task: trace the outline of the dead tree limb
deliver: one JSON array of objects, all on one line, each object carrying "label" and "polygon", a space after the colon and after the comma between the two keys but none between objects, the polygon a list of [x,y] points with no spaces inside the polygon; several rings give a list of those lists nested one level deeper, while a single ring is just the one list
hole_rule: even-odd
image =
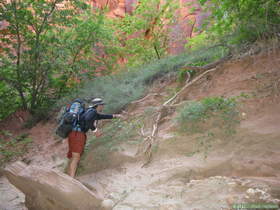
[{"label": "dead tree limb", "polygon": [[158,131],[158,129],[159,123],[162,117],[162,112],[163,108],[161,108],[157,117],[156,121],[153,126],[153,130],[151,135],[147,137],[145,141],[148,142],[145,150],[144,153],[147,158],[146,162],[141,166],[144,167],[149,164],[152,158],[152,146],[153,146],[156,139],[156,135]]},{"label": "dead tree limb", "polygon": [[[172,106],[172,102],[187,88],[203,77],[207,74],[216,70],[218,69],[214,68],[204,72],[205,73],[200,74],[200,75],[190,82],[189,82],[179,91],[162,105],[160,109],[155,122],[153,126],[153,129],[151,135],[146,137],[143,143],[144,147],[143,149],[146,159],[145,163],[141,166],[143,167],[147,166],[151,161],[152,157],[152,147],[156,139],[156,134],[157,136],[160,120],[161,120],[163,115],[162,114],[164,110],[170,106],[170,103]],[[136,153],[138,154],[141,152],[140,150]]]},{"label": "dead tree limb", "polygon": [[[205,71],[190,82],[190,74],[186,74],[188,75],[185,86],[179,91],[176,93],[169,99],[165,102],[163,104],[160,108],[155,122],[153,125],[153,129],[151,135],[147,136],[143,142],[142,144],[143,146],[143,150],[138,150],[137,154],[144,152],[146,159],[145,163],[141,166],[143,167],[147,165],[151,162],[152,156],[152,147],[155,142],[157,133],[158,133],[159,124],[163,116],[163,112],[167,109],[176,105],[173,104],[176,98],[190,86],[199,80],[206,75],[217,70],[216,66],[220,65],[228,60],[232,57],[231,50],[228,55],[219,60],[201,67],[191,66],[187,65],[183,67],[189,70],[192,70]],[[142,133],[144,133],[143,130]]]},{"label": "dead tree limb", "polygon": [[190,71],[189,73],[187,70],[187,80],[186,78],[185,84],[186,84],[190,81],[191,77]]}]

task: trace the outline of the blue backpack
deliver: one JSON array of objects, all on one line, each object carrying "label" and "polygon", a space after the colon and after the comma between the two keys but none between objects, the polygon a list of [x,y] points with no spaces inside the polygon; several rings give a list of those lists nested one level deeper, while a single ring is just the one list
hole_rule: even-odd
[{"label": "blue backpack", "polygon": [[56,134],[61,137],[64,138],[68,137],[69,133],[72,131],[82,131],[81,124],[82,115],[85,111],[85,104],[81,99],[77,99],[67,106],[65,111],[61,118],[58,126],[56,129]]}]

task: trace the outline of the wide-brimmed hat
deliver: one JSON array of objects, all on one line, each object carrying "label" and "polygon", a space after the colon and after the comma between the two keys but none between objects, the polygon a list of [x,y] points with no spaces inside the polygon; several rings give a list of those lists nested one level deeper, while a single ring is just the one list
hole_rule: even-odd
[{"label": "wide-brimmed hat", "polygon": [[105,104],[101,98],[94,98],[91,102],[93,107],[95,107],[99,105],[104,105]]}]

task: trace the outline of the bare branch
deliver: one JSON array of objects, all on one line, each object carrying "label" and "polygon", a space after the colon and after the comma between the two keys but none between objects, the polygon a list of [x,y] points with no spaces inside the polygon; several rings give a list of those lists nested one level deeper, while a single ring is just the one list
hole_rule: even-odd
[{"label": "bare branch", "polygon": [[[200,75],[190,82],[189,83],[190,77],[190,75],[189,75],[185,86],[172,97],[163,104],[160,108],[155,122],[153,125],[153,129],[151,135],[145,138],[141,147],[144,149],[142,151],[138,150],[137,154],[144,152],[146,159],[145,163],[141,166],[143,167],[147,166],[151,161],[152,157],[152,147],[154,144],[156,140],[157,132],[158,134],[159,124],[160,122],[163,117],[163,113],[167,111],[165,110],[171,107],[179,105],[172,105],[172,101],[173,103],[177,97],[187,88],[193,84],[207,74],[216,70],[218,69],[216,68],[212,68],[214,69],[208,69],[210,70],[204,72]],[[141,130],[142,134],[143,133],[145,132]]]}]

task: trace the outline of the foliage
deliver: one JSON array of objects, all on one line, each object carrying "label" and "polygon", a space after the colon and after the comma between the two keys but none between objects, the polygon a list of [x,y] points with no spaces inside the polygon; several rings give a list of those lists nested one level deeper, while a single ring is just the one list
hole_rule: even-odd
[{"label": "foliage", "polygon": [[204,61],[213,61],[217,56],[221,56],[223,53],[220,48],[212,48],[207,51],[203,50],[194,51],[189,53],[176,56],[167,57],[167,58],[152,62],[137,68],[133,68],[114,75],[99,77],[85,83],[83,87],[57,102],[55,108],[57,109],[77,97],[88,100],[94,97],[100,97],[104,99],[106,103],[104,112],[114,113],[119,111],[128,104],[144,95],[148,87],[154,80],[171,72],[176,72],[184,65],[198,63]]},{"label": "foliage", "polygon": [[0,139],[0,166],[7,162],[12,160],[24,154],[28,149],[29,144],[32,142],[32,138],[31,140],[28,136],[28,134],[22,134],[15,137],[11,136],[13,135],[8,132],[4,131],[2,131],[1,135],[3,135],[6,140]]},{"label": "foliage", "polygon": [[228,44],[241,44],[254,42],[258,39],[268,39],[277,36],[277,33],[279,33],[280,25],[280,8],[279,1],[273,0],[263,0],[265,1],[257,0],[212,0],[211,2],[206,0],[199,0],[200,3],[205,10],[210,12],[211,14],[209,18],[205,23],[205,28],[208,35],[214,39],[220,39],[224,37]]},{"label": "foliage", "polygon": [[[247,0],[216,0],[210,1],[198,0],[205,11],[210,11],[211,15],[205,23],[205,31],[188,41],[188,56],[184,55],[180,57],[159,60],[157,64],[146,65],[146,63],[166,57],[170,39],[170,30],[177,19],[179,1],[144,0],[134,6],[134,11],[122,18],[109,18],[105,15],[106,11],[91,8],[85,1],[79,0],[66,1],[60,0],[31,0],[21,1],[0,1],[0,21],[9,23],[6,29],[0,29],[0,104],[3,108],[0,112],[0,120],[20,107],[29,110],[38,120],[45,117],[49,107],[58,99],[70,94],[69,98],[76,95],[89,96],[104,96],[110,103],[108,110],[117,110],[124,106],[131,101],[143,95],[147,84],[155,78],[180,67],[183,63],[200,66],[219,58],[227,49],[208,50],[216,55],[198,56],[196,60],[192,55],[210,44],[222,41],[228,45],[252,42],[259,38],[270,38],[279,33],[280,11],[279,2],[274,0]],[[120,70],[118,65],[124,61],[129,67],[138,68],[118,75],[108,76],[98,79],[90,80],[98,75],[103,75]],[[179,78],[185,79],[187,69],[179,72]],[[85,80],[89,80],[86,84],[82,84]],[[83,87],[81,91],[76,89]],[[119,101],[117,97],[124,99]]]},{"label": "foliage", "polygon": [[[187,51],[185,52],[192,54],[195,52],[200,52],[205,51],[203,57],[199,57],[199,56],[190,63],[187,65],[196,66],[203,66],[213,62],[220,59],[229,53],[229,49],[226,47],[218,45],[210,46],[212,45],[207,45],[203,42],[204,43],[200,43],[200,39],[195,46],[196,50],[192,49],[185,50]],[[193,70],[190,70],[186,68],[181,68],[178,72],[177,78],[178,82],[182,83],[186,81],[187,75],[188,72],[192,78],[195,74],[196,76],[197,71]],[[193,41],[189,43],[190,45],[194,43],[195,42],[192,42],[197,40],[195,38],[190,41]]]},{"label": "foliage", "polygon": [[5,83],[1,83],[0,81],[0,108],[1,106],[0,113],[0,119],[2,119],[8,116],[20,107],[20,102],[17,96],[17,94],[15,90],[10,88]]},{"label": "foliage", "polygon": [[192,50],[196,50],[204,48],[207,46],[209,46],[211,44],[211,40],[209,38],[208,40],[208,35],[205,31],[191,38],[187,39],[186,49],[191,48]]},{"label": "foliage", "polygon": [[[98,60],[97,50],[101,45],[104,51],[108,50],[105,45],[109,46],[108,42],[111,32],[103,28],[104,13],[100,11],[93,11],[84,1],[75,0],[71,1],[54,0],[52,1],[44,0],[36,1],[32,0],[24,1],[19,1],[13,0],[0,3],[0,21],[7,21],[8,25],[4,32],[0,31],[0,40],[1,46],[0,53],[0,78],[1,86],[9,86],[18,96],[22,108],[27,109],[33,114],[40,112],[41,107],[48,107],[56,99],[68,92],[80,82],[80,72],[85,72],[82,76],[93,76],[92,69],[100,68],[102,64],[101,59]],[[107,68],[110,64],[110,58],[106,63]],[[5,90],[0,88],[1,93]]]},{"label": "foliage", "polygon": [[235,98],[228,98],[228,99],[220,97],[208,97],[210,98],[205,98],[200,101],[194,101],[190,102],[181,109],[177,117],[177,121],[180,126],[182,131],[185,131],[193,133],[203,133],[207,129],[219,128],[224,130],[225,134],[230,134],[234,133],[235,126],[239,123],[238,117],[237,103]]},{"label": "foliage", "polygon": [[107,20],[115,32],[117,40],[119,44],[119,54],[127,60],[129,66],[137,66],[155,59],[159,59],[166,56],[169,44],[170,30],[170,26],[176,21],[176,11],[179,1],[177,0],[168,0],[164,1],[156,0],[143,0],[136,5],[134,11],[130,14],[126,14],[124,18],[120,19]]},{"label": "foliage", "polygon": [[[91,8],[84,1],[78,0],[69,1],[55,0],[49,1],[45,0],[39,1],[30,0],[26,1],[19,1],[13,0],[0,3],[0,21],[8,22],[8,27],[0,32],[0,69],[0,94],[5,96],[5,104],[10,104],[8,113],[12,112],[19,107],[29,110],[35,116],[34,123],[38,120],[45,117],[48,108],[58,99],[76,91],[82,86],[85,79],[91,79],[97,75],[110,73],[112,69],[116,70],[120,59],[128,60],[128,65],[135,66],[165,55],[168,44],[168,26],[175,20],[174,12],[177,6],[174,2],[169,0],[162,4],[159,0],[143,1],[137,6],[132,14],[126,16],[122,19],[110,19],[104,15],[106,11]],[[16,103],[6,100],[6,95],[13,94]],[[142,95],[142,86],[136,96]],[[101,83],[110,79],[109,75],[105,80],[101,78]],[[7,114],[2,114],[4,119]],[[124,89],[128,86],[124,85]]]}]

